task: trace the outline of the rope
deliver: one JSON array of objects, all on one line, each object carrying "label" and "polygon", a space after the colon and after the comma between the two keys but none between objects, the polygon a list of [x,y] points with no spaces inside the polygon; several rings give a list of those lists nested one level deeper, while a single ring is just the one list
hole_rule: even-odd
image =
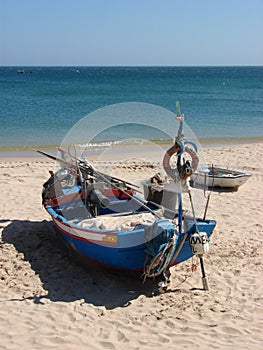
[{"label": "rope", "polygon": [[[173,265],[174,262],[178,256],[185,242],[188,233],[184,233],[184,235],[176,251],[174,251],[175,247],[174,238],[173,238],[169,241],[164,249],[159,253],[154,258],[149,266],[145,266],[144,271],[144,276],[153,278],[158,276],[167,269],[169,265]],[[169,247],[170,249],[171,242],[172,240],[172,247],[171,251],[167,254],[165,262],[164,262],[162,267],[156,273],[150,274],[151,270],[157,266],[159,266],[158,265],[157,263],[155,267],[154,264],[159,257],[159,255],[163,256],[165,252]],[[159,265],[160,265],[161,265],[162,261],[161,261]],[[147,260],[148,256],[147,258],[146,256],[146,262]]]},{"label": "rope", "polygon": [[[174,252],[175,245],[174,241],[174,237],[169,240],[164,249],[155,256],[152,260],[150,265],[146,267],[146,263],[145,261],[144,276],[149,278],[149,277],[153,278],[158,276],[164,272],[167,268],[171,262],[171,258]],[[158,272],[151,273],[152,270],[157,268]],[[164,257],[164,256],[167,251],[169,251],[168,252],[165,258]],[[146,262],[149,257],[149,255],[146,258]]]}]

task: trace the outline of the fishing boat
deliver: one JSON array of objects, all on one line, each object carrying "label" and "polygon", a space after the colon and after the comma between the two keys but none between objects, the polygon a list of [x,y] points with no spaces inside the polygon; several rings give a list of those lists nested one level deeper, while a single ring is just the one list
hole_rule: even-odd
[{"label": "fishing boat", "polygon": [[191,176],[191,182],[194,187],[200,187],[204,188],[207,187],[211,189],[234,190],[238,190],[239,187],[245,183],[251,175],[250,174],[234,170],[226,169],[210,166],[204,166],[199,168],[198,168],[196,172]]},{"label": "fishing boat", "polygon": [[[50,172],[50,176],[43,186],[42,199],[45,210],[50,214],[56,230],[63,238],[69,247],[81,257],[111,268],[136,271],[141,271],[145,278],[160,278],[159,291],[164,292],[169,284],[170,268],[196,255],[200,258],[202,273],[202,278],[204,289],[208,289],[208,284],[203,265],[203,256],[208,250],[209,239],[216,224],[214,220],[196,217],[189,187],[187,181],[196,169],[198,164],[197,147],[192,141],[185,140],[183,133],[183,116],[180,112],[180,105],[178,100],[177,105],[177,118],[179,122],[178,134],[173,145],[165,153],[163,160],[164,169],[170,179],[169,188],[169,197],[173,205],[143,198],[139,193],[139,187],[124,180],[110,176],[95,169],[94,165],[85,159],[77,158],[60,148],[61,155],[57,157],[38,150],[38,152],[60,163],[61,167],[56,173]],[[191,213],[183,210],[183,191],[187,194],[191,204]],[[183,161],[184,152],[191,156],[192,161]],[[173,169],[171,159],[173,155],[177,158],[177,165]]]}]

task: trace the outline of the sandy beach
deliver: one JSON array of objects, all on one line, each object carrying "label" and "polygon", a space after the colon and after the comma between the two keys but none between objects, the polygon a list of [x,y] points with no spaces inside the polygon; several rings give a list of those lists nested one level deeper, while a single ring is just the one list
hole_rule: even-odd
[{"label": "sandy beach", "polygon": [[[263,166],[261,162],[263,151],[263,143],[245,144],[203,149],[207,163],[250,173],[252,177],[236,192],[212,193],[207,217],[217,220],[217,225],[212,237],[209,254],[205,256],[205,265],[210,287],[209,291],[202,290],[199,261],[190,260],[171,269],[172,281],[170,288],[164,295],[152,295],[152,283],[143,284],[134,276],[93,266],[83,268],[59,247],[59,239],[54,235],[50,218],[41,206],[41,191],[43,182],[48,178],[48,170],[53,169],[54,163],[46,158],[0,158],[1,209],[0,226],[1,237],[0,252],[0,349],[118,349],[247,349],[263,349],[263,270],[262,266],[263,248],[263,229],[262,216],[263,194]],[[155,169],[142,157],[137,158],[133,155],[134,159],[116,167],[116,175],[132,182],[154,175]],[[103,160],[109,169],[116,164],[114,159]],[[197,271],[192,272],[191,265],[197,263]]]}]

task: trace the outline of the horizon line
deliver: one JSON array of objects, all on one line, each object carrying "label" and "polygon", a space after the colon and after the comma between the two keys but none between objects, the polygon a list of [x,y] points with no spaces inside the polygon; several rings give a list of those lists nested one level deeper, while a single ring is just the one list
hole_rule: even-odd
[{"label": "horizon line", "polygon": [[168,67],[263,67],[263,64],[260,65],[256,64],[242,64],[216,65],[210,64],[198,65],[200,64],[194,65],[142,65],[105,65],[97,65],[93,64],[89,65],[79,65],[65,64],[67,65],[59,64],[52,65],[46,64],[48,65],[42,64],[44,65],[34,64],[32,65],[28,64],[22,65],[24,64],[18,65],[5,65],[7,64],[1,65],[0,63],[0,67],[117,67]]}]

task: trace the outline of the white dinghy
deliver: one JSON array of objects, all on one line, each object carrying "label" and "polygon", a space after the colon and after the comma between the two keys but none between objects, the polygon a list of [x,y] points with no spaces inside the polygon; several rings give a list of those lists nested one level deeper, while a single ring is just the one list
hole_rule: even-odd
[{"label": "white dinghy", "polygon": [[205,187],[218,189],[217,188],[230,190],[230,189],[234,190],[238,190],[238,188],[246,182],[251,175],[249,174],[234,170],[226,169],[210,166],[204,166],[198,168],[195,173],[191,177],[191,185],[194,187],[200,187],[205,188]]}]

